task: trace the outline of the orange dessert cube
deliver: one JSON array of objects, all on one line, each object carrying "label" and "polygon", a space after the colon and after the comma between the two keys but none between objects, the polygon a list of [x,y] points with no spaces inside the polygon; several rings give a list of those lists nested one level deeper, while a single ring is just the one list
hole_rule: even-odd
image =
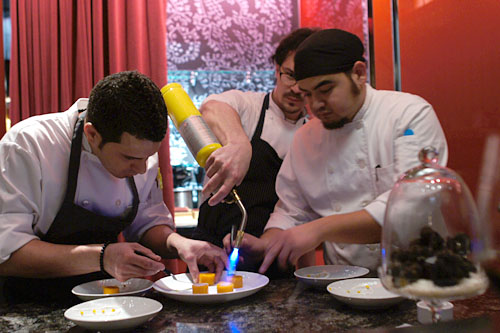
[{"label": "orange dessert cube", "polygon": [[114,294],[119,293],[119,287],[117,286],[103,286],[103,294]]},{"label": "orange dessert cube", "polygon": [[243,286],[243,277],[240,275],[232,275],[234,276],[229,276],[227,280],[232,283],[233,283],[235,289],[236,288],[242,288]]},{"label": "orange dessert cube", "polygon": [[192,290],[193,294],[208,294],[208,283],[196,283],[192,285]]},{"label": "orange dessert cube", "polygon": [[199,276],[199,283],[207,283],[210,285],[214,285],[215,283],[215,273],[200,273]]},{"label": "orange dessert cube", "polygon": [[231,292],[234,290],[234,286],[233,283],[224,281],[222,281],[217,284],[217,292],[220,293],[224,293]]}]

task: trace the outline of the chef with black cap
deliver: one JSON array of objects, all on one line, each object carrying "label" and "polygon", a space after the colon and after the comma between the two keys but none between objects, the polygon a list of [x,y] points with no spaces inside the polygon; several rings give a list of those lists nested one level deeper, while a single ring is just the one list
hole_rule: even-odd
[{"label": "chef with black cap", "polygon": [[386,204],[390,191],[398,176],[408,169],[418,165],[418,153],[421,148],[432,145],[440,152],[439,163],[444,166],[447,161],[447,146],[445,136],[432,106],[420,97],[408,93],[374,90],[367,82],[367,67],[363,56],[364,48],[358,36],[336,28],[315,32],[299,46],[295,56],[295,76],[315,117],[295,133],[293,142],[277,177],[276,188],[279,200],[265,228],[265,232],[260,239],[245,235],[242,253],[262,258],[261,273],[276,259],[281,267],[296,263],[300,257],[315,250],[322,243],[326,264],[338,264],[362,266],[370,269],[373,275],[380,262],[380,242]]}]

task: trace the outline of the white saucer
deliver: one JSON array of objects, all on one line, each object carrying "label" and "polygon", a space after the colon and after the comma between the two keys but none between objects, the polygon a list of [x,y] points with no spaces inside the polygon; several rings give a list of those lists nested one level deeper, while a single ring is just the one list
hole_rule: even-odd
[{"label": "white saucer", "polygon": [[386,290],[378,278],[356,278],[352,279],[337,281],[332,283],[327,286],[327,290],[337,299],[355,308],[366,309],[386,308],[402,301],[406,298],[390,292]]},{"label": "white saucer", "polygon": [[[121,282],[115,279],[106,279],[88,282],[77,286],[72,289],[72,293],[74,294],[83,300],[89,300],[106,297],[132,295],[139,295],[145,292],[151,288],[153,284],[151,280],[136,278],[132,278],[125,282]],[[103,294],[103,286],[115,286],[119,287],[119,293],[111,294]]]},{"label": "white saucer", "polygon": [[294,275],[301,281],[305,283],[322,289],[332,282],[339,280],[353,278],[363,276],[369,273],[368,269],[363,267],[342,265],[323,265],[319,266],[313,266],[302,268],[294,272]]},{"label": "white saucer", "polygon": [[[243,276],[243,288],[234,288],[234,291],[226,293],[217,293],[217,285],[209,286],[209,294],[192,294],[192,284],[190,274],[179,274],[175,275],[176,280],[171,276],[165,277],[155,282],[153,288],[157,291],[162,293],[167,297],[184,302],[202,304],[221,303],[243,298],[251,295],[257,292],[270,282],[267,276],[252,272],[236,271],[234,274]],[[222,282],[226,276],[226,271],[224,271],[221,277]]]},{"label": "white saucer", "polygon": [[84,328],[95,330],[108,330],[129,329],[141,325],[153,317],[162,310],[162,304],[158,301],[147,298],[134,296],[124,296],[120,297],[110,297],[88,301],[76,305],[65,311],[64,315],[67,319]]}]

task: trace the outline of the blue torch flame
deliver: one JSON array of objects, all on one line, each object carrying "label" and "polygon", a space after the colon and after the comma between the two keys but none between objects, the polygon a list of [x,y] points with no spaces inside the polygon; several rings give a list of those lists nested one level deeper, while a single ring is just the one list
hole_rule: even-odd
[{"label": "blue torch flame", "polygon": [[235,322],[231,321],[228,323],[229,327],[231,333],[240,333],[240,329],[239,329],[237,324]]},{"label": "blue torch flame", "polygon": [[236,266],[236,265],[238,261],[239,254],[239,250],[238,248],[234,248],[230,256],[229,262],[229,266],[228,270],[227,275],[230,276],[235,274]]}]

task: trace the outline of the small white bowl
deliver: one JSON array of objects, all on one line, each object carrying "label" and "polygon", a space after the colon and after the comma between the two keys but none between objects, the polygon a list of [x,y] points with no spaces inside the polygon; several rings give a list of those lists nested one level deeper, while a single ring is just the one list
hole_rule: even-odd
[{"label": "small white bowl", "polygon": [[[153,282],[147,279],[133,278],[123,282],[121,282],[115,279],[105,279],[84,283],[77,286],[72,289],[72,293],[84,301],[106,297],[140,295],[144,293],[153,286]],[[119,287],[119,292],[114,294],[103,294],[103,286],[115,286]]]},{"label": "small white bowl", "polygon": [[404,300],[406,298],[386,290],[378,278],[356,278],[354,279],[343,280],[331,283],[327,286],[327,290],[338,300],[349,305],[351,307],[363,309],[373,309],[386,308],[396,304]]},{"label": "small white bowl", "polygon": [[84,328],[95,330],[109,330],[130,329],[140,325],[149,320],[162,310],[162,304],[158,301],[143,297],[131,296],[124,296],[120,297],[110,297],[92,300],[78,304],[65,311],[64,315],[67,319]]},{"label": "small white bowl", "polygon": [[305,267],[295,271],[294,274],[299,280],[307,284],[323,289],[329,284],[335,281],[363,276],[370,272],[367,268],[357,266],[339,265],[321,265],[315,266]]}]

